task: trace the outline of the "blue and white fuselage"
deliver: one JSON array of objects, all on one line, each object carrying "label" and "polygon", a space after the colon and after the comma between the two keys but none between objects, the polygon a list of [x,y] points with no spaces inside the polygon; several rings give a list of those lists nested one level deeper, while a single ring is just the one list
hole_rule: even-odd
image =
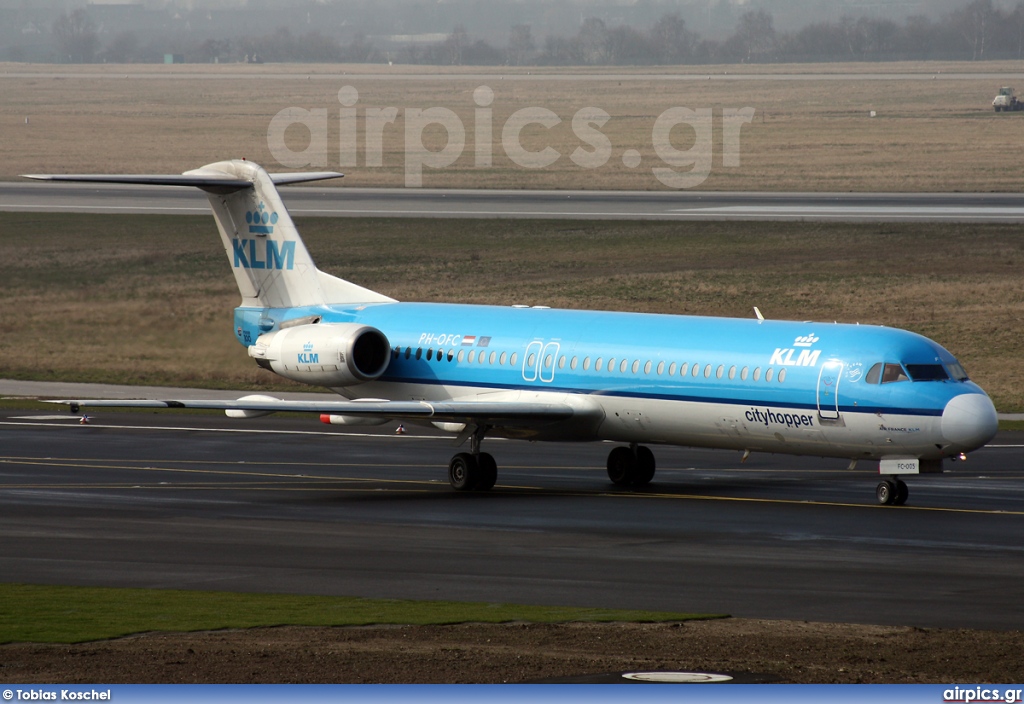
[{"label": "blue and white fuselage", "polygon": [[[932,460],[956,456],[988,441],[993,433],[993,406],[981,388],[967,379],[955,358],[937,343],[908,331],[874,326],[526,308],[420,303],[382,303],[281,310],[240,308],[235,311],[239,339],[260,337],[259,322],[319,317],[319,324],[360,324],[385,332],[392,355],[384,373],[374,381],[331,388],[349,398],[378,398],[432,401],[546,398],[586,409],[588,421],[509,429],[509,436],[557,440],[604,440],[655,443],[878,460],[891,456]],[[331,383],[323,364],[311,363],[314,348],[283,362],[288,377]],[[888,363],[891,379],[881,383]]]},{"label": "blue and white fuselage", "polygon": [[48,180],[93,181],[195,186],[206,191],[243,302],[235,313],[235,336],[257,363],[288,379],[331,388],[345,399],[295,403],[261,395],[222,401],[68,401],[74,406],[164,406],[226,409],[231,416],[250,417],[280,411],[314,411],[329,423],[372,424],[398,420],[430,424],[458,435],[470,448],[452,457],[448,478],[455,489],[490,489],[497,479],[497,463],[480,445],[486,436],[579,441],[607,440],[625,443],[608,454],[608,476],[616,485],[640,487],[653,479],[656,459],[645,444],[669,444],[878,461],[883,480],[876,489],[880,503],[904,503],[908,490],[899,475],[938,471],[944,458],[958,457],[987,443],[997,431],[997,416],[990,400],[949,352],[929,339],[907,331],[874,326],[589,311],[402,302],[317,270],[275,187],[279,184],[338,177],[332,173],[272,175],[243,160],[215,163],[181,175],[35,176]]}]

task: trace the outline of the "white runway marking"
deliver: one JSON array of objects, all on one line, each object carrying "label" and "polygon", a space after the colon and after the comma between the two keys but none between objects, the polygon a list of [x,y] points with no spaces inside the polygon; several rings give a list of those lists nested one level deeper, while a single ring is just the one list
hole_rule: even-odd
[{"label": "white runway marking", "polygon": [[1024,208],[1020,207],[959,206],[955,207],[912,206],[810,205],[770,205],[756,206],[738,205],[716,207],[675,209],[671,212],[683,214],[734,215],[756,217],[848,217],[925,218],[946,219],[960,217],[976,220],[989,219],[1024,218]]},{"label": "white runway marking", "polygon": [[65,414],[63,415],[39,415],[17,416],[11,416],[9,420],[22,420],[45,421],[80,421],[80,416],[72,414]]}]

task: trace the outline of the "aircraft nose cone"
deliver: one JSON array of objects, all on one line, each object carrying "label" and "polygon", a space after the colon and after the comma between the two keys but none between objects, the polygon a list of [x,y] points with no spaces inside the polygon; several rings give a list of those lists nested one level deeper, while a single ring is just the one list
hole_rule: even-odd
[{"label": "aircraft nose cone", "polygon": [[942,413],[941,428],[944,438],[962,451],[968,451],[983,446],[995,436],[998,428],[998,420],[996,411],[989,397],[983,394],[963,394],[950,399]]}]

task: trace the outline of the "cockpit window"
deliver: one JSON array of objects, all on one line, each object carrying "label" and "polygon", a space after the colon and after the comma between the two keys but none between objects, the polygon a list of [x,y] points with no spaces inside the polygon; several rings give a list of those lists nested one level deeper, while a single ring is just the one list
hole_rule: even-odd
[{"label": "cockpit window", "polygon": [[969,378],[963,367],[958,363],[954,362],[945,366],[949,373],[950,377],[959,382],[967,381]]},{"label": "cockpit window", "polygon": [[949,376],[944,366],[940,364],[907,364],[906,368],[913,382],[928,381],[941,381],[948,380]]},{"label": "cockpit window", "polygon": [[879,362],[873,365],[870,369],[866,377],[866,383],[871,384],[880,384],[881,372],[883,364]]},{"label": "cockpit window", "polygon": [[882,373],[882,384],[909,380],[908,377],[900,364],[886,363]]}]

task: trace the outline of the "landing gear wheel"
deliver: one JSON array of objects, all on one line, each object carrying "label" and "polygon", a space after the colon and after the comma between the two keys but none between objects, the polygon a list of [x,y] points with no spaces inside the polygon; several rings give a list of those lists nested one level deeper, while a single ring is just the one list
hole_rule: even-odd
[{"label": "landing gear wheel", "polygon": [[458,453],[452,457],[449,465],[448,476],[451,486],[458,491],[468,491],[474,489],[479,480],[480,472],[478,462],[472,454],[466,453]]},{"label": "landing gear wheel", "polygon": [[897,505],[904,505],[909,497],[909,491],[906,483],[899,479],[896,479],[896,494],[892,504]]},{"label": "landing gear wheel", "polygon": [[498,470],[494,457],[488,453],[481,453],[476,457],[479,471],[478,480],[474,489],[484,491],[492,489],[496,483]]},{"label": "landing gear wheel", "polygon": [[656,468],[655,456],[651,450],[644,446],[638,446],[636,450],[636,455],[637,465],[633,483],[634,486],[641,487],[645,486],[651,482],[655,474]]},{"label": "landing gear wheel", "polygon": [[607,461],[607,473],[610,480],[617,486],[629,486],[633,484],[636,472],[637,458],[629,447],[620,446],[613,449],[609,454]]},{"label": "landing gear wheel", "polygon": [[897,494],[897,485],[893,482],[889,480],[883,480],[876,486],[876,497],[879,504],[884,505],[890,505],[895,502]]}]

